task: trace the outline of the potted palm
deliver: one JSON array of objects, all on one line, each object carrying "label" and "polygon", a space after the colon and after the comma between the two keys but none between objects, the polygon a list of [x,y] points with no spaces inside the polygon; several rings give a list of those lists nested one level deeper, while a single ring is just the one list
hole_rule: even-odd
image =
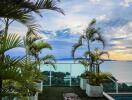
[{"label": "potted palm", "polygon": [[100,72],[101,73],[91,73],[90,78],[89,76],[89,81],[86,85],[86,94],[90,97],[102,97],[103,95],[103,88],[102,83],[106,81],[104,80],[107,80],[109,75],[110,76],[112,75],[108,73],[104,73]]},{"label": "potted palm", "polygon": [[90,75],[89,68],[90,63],[87,61],[87,57],[86,59],[79,60],[79,63],[83,65],[85,68],[85,69],[84,73],[81,74],[80,79],[80,87],[82,90],[86,90],[86,83],[88,82],[89,78],[89,73]]},{"label": "potted palm", "polygon": [[[54,56],[52,55],[48,55],[41,57],[39,57],[39,53],[41,53],[41,50],[44,49],[48,48],[48,49],[52,50],[52,47],[50,46],[51,45],[43,41],[36,41],[38,42],[34,42],[30,47],[30,51],[33,57],[34,56],[36,60],[36,65],[38,68],[37,67],[36,71],[41,72],[40,68],[40,64],[42,63],[45,64],[49,64],[55,68],[55,64],[56,60]],[[36,83],[38,89],[42,92],[43,90],[43,78],[41,76],[43,75],[40,74],[40,79],[36,81],[37,85]]]},{"label": "potted palm", "polygon": [[[96,42],[97,41],[102,43],[103,45],[104,46],[105,46],[105,42],[102,36],[99,28],[96,28],[96,21],[97,20],[93,19],[88,26],[84,32],[80,37],[77,43],[74,44],[72,48],[72,55],[73,59],[77,59],[79,58],[75,58],[75,53],[78,48],[85,46],[87,47],[87,51],[85,52],[90,52],[91,50],[91,46],[92,42]],[[87,80],[86,77],[88,78],[89,74],[92,70],[93,68],[92,69],[92,65],[91,61],[92,62],[90,57],[90,53],[87,54],[89,55],[85,55],[84,53],[85,58],[84,58],[80,61],[79,62],[84,65],[84,67],[88,68],[87,72],[85,69],[85,71],[81,76],[80,82],[80,86],[84,91],[86,86],[85,84]]]},{"label": "potted palm", "polygon": [[109,57],[108,53],[103,51],[99,51],[97,48],[92,52],[88,52],[87,51],[87,55],[89,53],[90,57],[91,55],[91,59],[92,63],[91,61],[93,67],[93,71],[90,73],[89,77],[89,81],[86,86],[86,94],[90,97],[102,97],[103,95],[103,88],[102,83],[107,79],[109,78],[107,77],[111,77],[111,74],[109,73],[104,73],[100,72],[100,63],[101,65],[104,61],[101,57],[105,54]]},{"label": "potted palm", "polygon": [[89,74],[89,72],[83,72],[85,73],[81,74],[80,81],[80,87],[82,90],[86,90],[86,85],[89,80],[89,76],[88,78]]}]

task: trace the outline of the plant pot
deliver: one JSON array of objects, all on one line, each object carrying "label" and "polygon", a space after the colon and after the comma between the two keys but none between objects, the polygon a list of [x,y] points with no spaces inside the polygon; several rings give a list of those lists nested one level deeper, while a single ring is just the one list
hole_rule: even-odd
[{"label": "plant pot", "polygon": [[38,92],[33,96],[29,96],[29,99],[27,100],[38,100]]},{"label": "plant pot", "polygon": [[84,78],[81,77],[80,80],[80,87],[82,90],[86,90],[86,86],[88,79]]},{"label": "plant pot", "polygon": [[38,82],[36,82],[37,88],[41,93],[43,90],[43,81],[42,80]]},{"label": "plant pot", "polygon": [[102,85],[98,86],[91,85],[87,83],[86,86],[86,94],[90,97],[102,97],[103,95],[103,86]]}]

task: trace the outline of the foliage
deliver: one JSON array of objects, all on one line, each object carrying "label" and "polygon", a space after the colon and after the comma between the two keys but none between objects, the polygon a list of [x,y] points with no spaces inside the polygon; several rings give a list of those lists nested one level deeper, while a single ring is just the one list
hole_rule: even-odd
[{"label": "foliage", "polygon": [[94,60],[90,57],[92,57],[91,52],[91,45],[92,43],[97,41],[102,43],[104,48],[105,44],[105,41],[100,31],[100,28],[97,28],[96,25],[96,21],[97,20],[93,19],[88,26],[84,32],[80,37],[77,44],[76,42],[72,47],[72,53],[71,51],[73,59],[77,59],[75,57],[75,53],[77,50],[79,48],[83,46],[86,46],[87,50],[85,51],[84,56],[81,61],[79,61],[83,66],[84,64],[85,70],[87,66],[87,70],[89,67],[89,71],[93,71],[94,67],[93,62],[92,60]]},{"label": "foliage", "polygon": [[99,50],[100,49],[95,48],[94,51],[88,52],[87,50],[84,54],[84,55],[87,59],[87,56],[90,56],[91,60],[91,62],[90,62],[92,66],[94,66],[92,70],[94,72],[95,72],[99,73],[100,69],[99,66],[100,68],[100,63],[101,65],[104,61],[104,59],[102,57],[105,55],[109,57],[109,56],[108,52]]},{"label": "foliage", "polygon": [[[30,56],[34,53],[36,55],[44,48],[50,48],[51,50],[51,46],[47,43],[46,42],[36,43],[37,40],[42,39],[34,32],[38,30],[38,26],[35,22],[34,16],[34,13],[42,17],[41,12],[41,10],[46,9],[53,10],[61,13],[64,14],[63,10],[57,7],[56,5],[56,1],[52,0],[36,0],[32,2],[33,1],[27,0],[1,0],[0,3],[0,21],[4,23],[4,29],[0,31],[0,60],[1,58],[0,63],[1,64],[0,69],[0,100],[2,99],[2,96],[8,96],[8,99],[12,100],[15,96],[19,96],[22,99],[23,96],[26,100],[25,96],[32,95],[37,92],[35,85],[35,81],[37,81],[44,78],[40,71],[37,67],[38,63],[36,60],[32,61]],[[16,34],[8,34],[9,25],[15,21],[19,22],[27,26],[28,30],[27,35],[26,33],[26,37],[23,42],[21,38],[21,37]],[[11,57],[5,53],[12,49],[19,47],[24,47],[26,50],[27,55],[24,57]],[[53,66],[52,58],[55,61],[53,56],[49,56],[47,55],[41,60],[45,60],[44,59],[49,63],[51,62]],[[30,48],[34,48],[35,51],[34,51]],[[35,43],[35,48],[34,46]],[[50,60],[47,59],[49,58]]]},{"label": "foliage", "polygon": [[41,40],[42,38],[36,34],[32,33],[32,31],[28,31],[30,32],[27,32],[26,37],[24,39],[24,46],[26,49],[27,55],[33,56],[35,58],[37,65],[38,63],[39,69],[40,71],[40,62],[44,63],[45,64],[49,64],[53,66],[55,68],[54,62],[55,63],[56,62],[55,57],[52,55],[46,55],[42,57],[39,57],[39,55],[43,49],[48,49],[52,50],[52,48],[50,44],[43,40]]},{"label": "foliage", "polygon": [[86,51],[90,52],[90,43],[97,41],[102,43],[104,47],[105,45],[105,41],[100,31],[100,28],[96,28],[96,21],[97,20],[93,19],[88,26],[84,32],[80,37],[78,41],[78,43],[74,44],[72,48],[72,57],[75,58],[75,53],[77,49],[83,46],[87,46],[87,48],[88,50]]},{"label": "foliage", "polygon": [[81,74],[82,79],[83,78],[87,78],[88,80],[91,73],[90,71],[85,71],[85,72]]},{"label": "foliage", "polygon": [[104,73],[100,72],[100,63],[101,65],[104,61],[102,57],[103,55],[107,55],[109,58],[109,54],[105,51],[102,51],[96,48],[93,50],[91,50],[91,45],[92,43],[97,41],[102,43],[103,47],[105,46],[105,41],[101,33],[100,28],[96,28],[96,21],[97,20],[93,19],[84,32],[80,37],[78,41],[78,43],[74,44],[72,48],[72,56],[74,59],[78,59],[76,58],[75,57],[75,53],[77,49],[83,46],[86,46],[87,48],[88,49],[84,52],[83,57],[80,58],[79,63],[81,63],[85,68],[85,72],[80,76],[83,77],[88,78],[90,83],[90,84],[95,85],[100,85],[103,81],[104,79],[109,78],[107,77],[111,75],[108,73]]},{"label": "foliage", "polygon": [[59,12],[63,14],[64,14],[63,10],[62,9],[57,7],[56,5],[56,1],[54,0],[36,0],[32,1],[28,0],[1,0],[0,3],[1,7],[0,5],[0,16],[4,22],[6,22],[5,18],[12,20],[7,24],[10,25],[13,21],[17,21],[23,24],[28,27],[28,29],[34,30],[38,29],[38,25],[35,22],[33,14],[34,13],[42,17],[41,10],[47,9]]},{"label": "foliage", "polygon": [[89,84],[91,85],[98,86],[102,85],[100,84],[106,81],[104,80],[107,80],[109,76],[110,77],[113,76],[109,73],[105,73],[101,72],[99,73],[90,73],[89,80]]}]

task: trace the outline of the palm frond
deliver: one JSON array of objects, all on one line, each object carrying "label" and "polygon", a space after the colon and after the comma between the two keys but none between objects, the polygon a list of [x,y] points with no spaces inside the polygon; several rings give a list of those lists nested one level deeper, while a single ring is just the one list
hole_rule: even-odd
[{"label": "palm frond", "polygon": [[15,1],[9,0],[4,1],[6,0],[1,0],[0,5],[1,5],[0,8],[0,17],[5,18],[12,19],[21,23],[27,27],[29,27],[27,28],[34,31],[38,31],[39,30],[39,26],[36,24],[35,23],[34,16],[33,18],[32,12],[34,12],[41,16],[42,16],[40,10],[47,9],[56,11],[61,13],[64,14],[64,12],[60,7],[59,9],[56,5],[56,2],[53,0],[36,0],[32,1],[28,0],[23,0],[17,1],[19,0]]},{"label": "palm frond", "polygon": [[44,61],[50,60],[56,62],[56,60],[54,56],[52,55],[47,55],[43,57],[42,56],[41,60]]},{"label": "palm frond", "polygon": [[75,53],[78,48],[82,46],[82,44],[79,44],[77,43],[73,45],[72,48],[72,54],[73,60],[75,57]]},{"label": "palm frond", "polygon": [[94,19],[90,22],[89,27],[90,27],[96,24],[96,19]]},{"label": "palm frond", "polygon": [[104,55],[108,56],[109,59],[109,55],[110,56],[108,52],[105,51],[101,51],[99,54],[99,56],[103,56]]},{"label": "palm frond", "polygon": [[113,76],[109,73],[99,72],[101,73],[91,73],[90,78],[90,84],[93,85],[99,86],[101,83],[105,82],[106,79],[107,81],[108,77],[112,77]]},{"label": "palm frond", "polygon": [[30,47],[31,45],[32,44],[36,41],[42,38],[39,36],[38,37],[38,33],[37,35],[34,31],[30,30],[27,30],[29,31],[26,33],[26,35],[23,40],[24,40],[24,44],[26,48],[26,46]]},{"label": "palm frond", "polygon": [[83,56],[87,58],[88,56],[93,57],[95,55],[93,53],[89,51],[85,51],[83,55],[85,55]]},{"label": "palm frond", "polygon": [[95,38],[96,41],[97,39],[97,41],[102,43],[104,48],[106,45],[106,41],[100,32],[99,30],[97,33],[98,37]]},{"label": "palm frond", "polygon": [[56,2],[53,0],[37,0],[35,4],[35,6],[33,10],[38,13],[38,10],[43,9],[47,9],[56,11],[62,13],[64,16],[64,12],[60,7],[59,9],[56,5]]},{"label": "palm frond", "polygon": [[13,58],[8,55],[6,55],[5,54],[4,59],[3,61],[0,61],[0,66],[1,64],[0,68],[1,70],[0,71],[0,75],[2,78],[3,79],[10,79],[18,81],[21,81],[22,80],[21,69],[25,68],[23,67],[22,66],[21,68],[20,63],[23,59],[23,57],[17,57]]},{"label": "palm frond", "polygon": [[77,43],[72,46],[72,50],[71,53],[73,58],[75,58],[75,53],[78,48],[82,46],[83,42],[84,37],[85,39],[84,35],[81,35],[78,41],[78,43]]},{"label": "palm frond", "polygon": [[101,42],[103,45],[104,48],[106,44],[106,42],[103,36],[102,36],[100,28],[96,28],[96,21],[94,18],[86,29],[85,32],[86,38],[87,36],[87,41],[95,42],[96,41]]},{"label": "palm frond", "polygon": [[17,19],[14,19],[18,22],[19,22],[24,25],[29,29],[27,30],[31,30],[35,32],[38,31],[40,26],[39,25],[35,23],[35,19],[32,15],[28,13],[29,14],[24,14],[24,15]]},{"label": "palm frond", "polygon": [[44,64],[46,64],[51,65],[55,70],[56,68],[56,66],[54,62],[50,61],[45,61]]},{"label": "palm frond", "polygon": [[32,49],[36,51],[36,52],[40,52],[41,50],[46,48],[52,50],[52,48],[50,44],[43,41],[37,41],[39,42],[35,42],[31,45],[30,50],[32,50]]},{"label": "palm frond", "polygon": [[88,67],[90,64],[91,63],[85,60],[81,60],[78,62],[84,66],[84,67]]},{"label": "palm frond", "polygon": [[9,50],[17,47],[21,47],[22,45],[22,41],[20,37],[21,36],[19,36],[16,34],[10,34],[8,35],[7,36],[7,37],[2,39],[1,41],[0,48],[0,54],[4,53]]}]

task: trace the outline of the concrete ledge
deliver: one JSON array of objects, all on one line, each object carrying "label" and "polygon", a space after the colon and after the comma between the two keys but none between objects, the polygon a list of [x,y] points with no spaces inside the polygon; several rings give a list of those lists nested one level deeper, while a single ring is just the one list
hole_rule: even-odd
[{"label": "concrete ledge", "polygon": [[104,97],[105,97],[109,100],[115,100],[115,99],[111,97],[111,96],[104,92],[103,93]]}]

